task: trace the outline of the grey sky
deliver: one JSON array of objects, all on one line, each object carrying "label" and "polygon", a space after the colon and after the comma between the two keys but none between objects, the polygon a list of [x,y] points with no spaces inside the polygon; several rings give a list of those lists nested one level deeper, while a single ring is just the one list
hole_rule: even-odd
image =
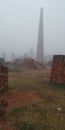
[{"label": "grey sky", "polygon": [[39,26],[39,22],[40,8],[43,7],[44,9],[44,50],[45,54],[57,54],[62,53],[60,54],[65,54],[65,0],[0,0],[0,57],[4,51],[5,52],[7,57],[11,57],[9,56],[13,53],[15,53],[16,57],[18,55],[22,55],[30,49],[28,48],[33,48],[35,52],[36,50],[37,44],[38,32]]}]

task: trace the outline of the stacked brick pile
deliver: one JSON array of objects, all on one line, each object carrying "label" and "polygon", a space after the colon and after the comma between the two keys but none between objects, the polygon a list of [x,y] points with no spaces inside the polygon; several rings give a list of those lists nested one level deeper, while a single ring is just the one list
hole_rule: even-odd
[{"label": "stacked brick pile", "polygon": [[54,55],[52,65],[51,71],[50,80],[52,82],[61,83],[65,83],[65,55]]},{"label": "stacked brick pile", "polygon": [[0,65],[0,90],[3,89],[4,90],[8,89],[8,68],[1,64]]}]

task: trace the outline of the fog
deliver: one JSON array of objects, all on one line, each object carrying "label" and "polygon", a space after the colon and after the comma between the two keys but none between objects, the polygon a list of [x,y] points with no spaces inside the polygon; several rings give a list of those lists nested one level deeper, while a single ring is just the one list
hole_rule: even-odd
[{"label": "fog", "polygon": [[10,59],[12,54],[16,54],[14,55],[17,56],[15,57],[24,55],[24,53],[28,53],[31,47],[34,51],[34,55],[36,52],[37,45],[38,39],[38,32],[39,26],[40,10],[42,6],[43,8],[43,12],[44,18],[43,16],[44,32],[44,53],[45,55],[60,54],[65,54],[65,0],[0,0],[0,58],[4,52],[6,55],[6,59]]}]

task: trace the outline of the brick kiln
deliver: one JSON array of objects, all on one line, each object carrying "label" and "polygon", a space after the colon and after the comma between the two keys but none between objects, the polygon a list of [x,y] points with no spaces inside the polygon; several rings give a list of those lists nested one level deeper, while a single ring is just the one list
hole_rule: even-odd
[{"label": "brick kiln", "polygon": [[0,63],[0,90],[4,89],[3,90],[9,89],[8,88],[8,68],[3,65]]},{"label": "brick kiln", "polygon": [[65,83],[65,55],[54,55],[51,69],[50,81],[52,82],[61,83]]}]

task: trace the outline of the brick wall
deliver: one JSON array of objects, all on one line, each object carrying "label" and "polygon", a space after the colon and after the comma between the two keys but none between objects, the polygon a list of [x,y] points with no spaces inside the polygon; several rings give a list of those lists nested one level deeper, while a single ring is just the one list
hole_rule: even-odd
[{"label": "brick wall", "polygon": [[54,55],[51,69],[50,80],[51,82],[64,83],[65,83],[65,55]]},{"label": "brick wall", "polygon": [[0,90],[2,89],[6,90],[4,89],[8,89],[8,68],[1,64],[0,65]]}]

